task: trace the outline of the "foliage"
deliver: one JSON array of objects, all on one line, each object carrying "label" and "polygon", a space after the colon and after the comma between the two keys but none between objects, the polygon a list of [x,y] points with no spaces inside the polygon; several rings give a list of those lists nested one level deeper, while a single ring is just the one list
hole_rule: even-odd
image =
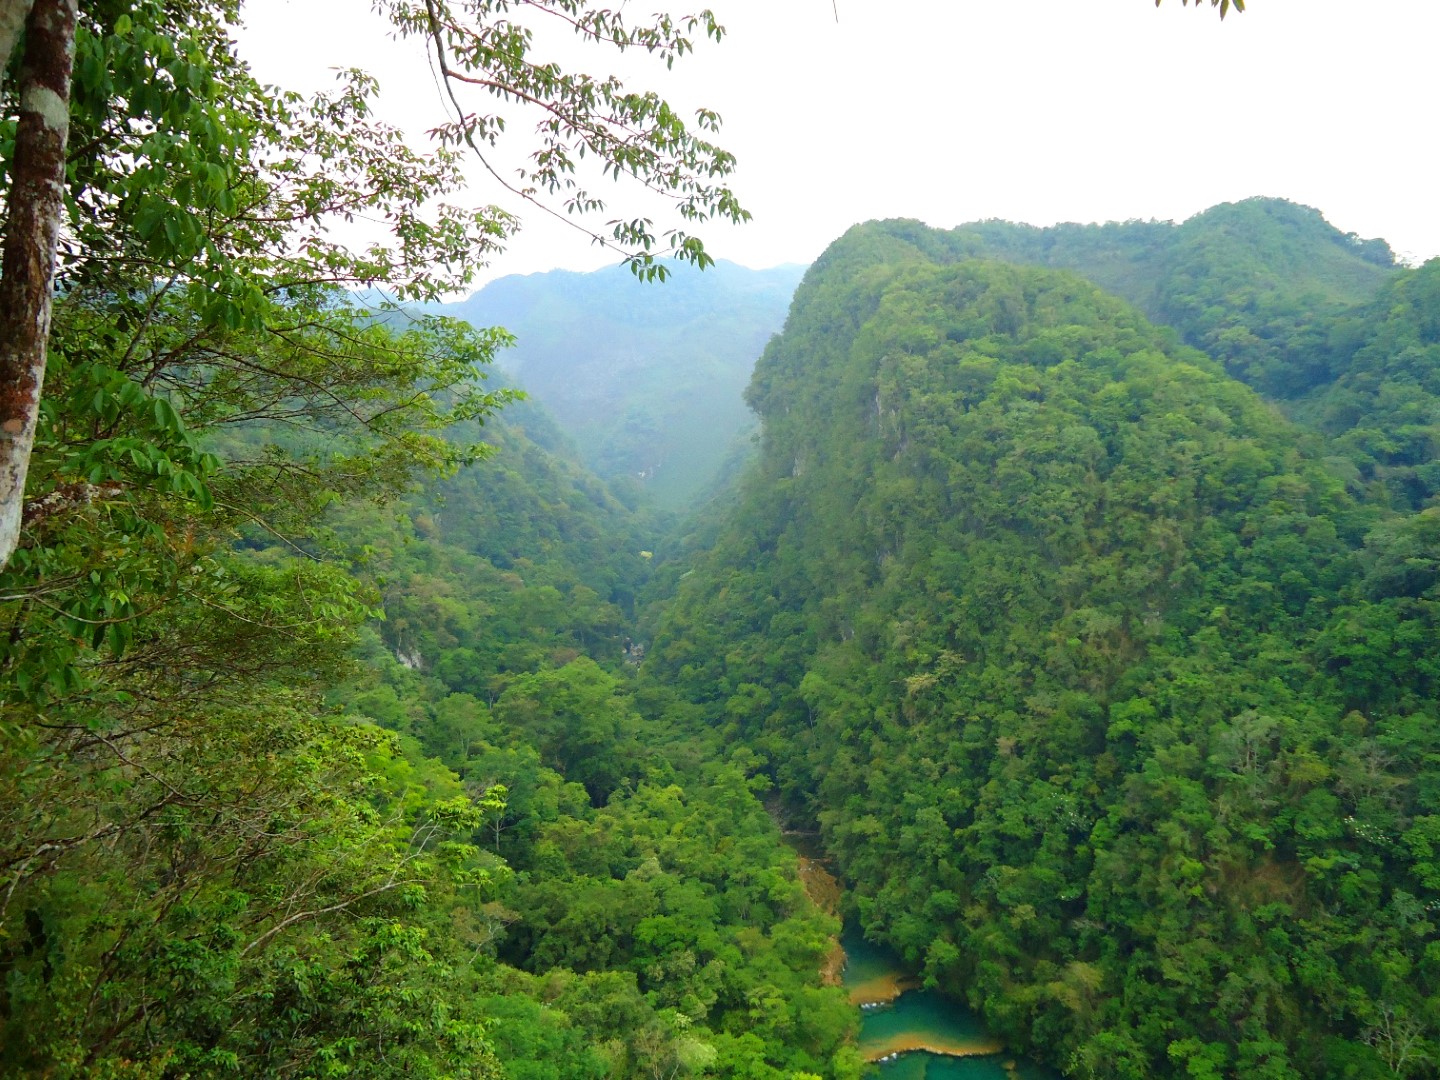
[{"label": "foliage", "polygon": [[[661,12],[632,25],[622,5],[616,10],[584,0],[545,0],[519,5],[500,0],[453,4],[446,0],[387,0],[379,5],[402,33],[426,39],[456,116],[434,132],[448,146],[467,148],[483,162],[492,179],[512,195],[559,216],[549,199],[558,199],[566,216],[609,212],[608,202],[591,186],[595,180],[626,177],[662,200],[682,224],[658,233],[653,220],[642,216],[611,220],[608,235],[585,229],[596,242],[619,251],[639,277],[663,280],[670,274],[662,254],[704,267],[713,263],[698,236],[686,230],[715,217],[739,223],[751,217],[723,181],[735,168],[734,156],[707,140],[722,124],[714,110],[698,108],[692,129],[658,93],[631,89],[617,76],[575,72],[537,54],[536,45],[549,33],[570,31],[583,44],[609,53],[644,52],[668,67],[695,49],[695,35],[719,41],[725,32],[709,9],[678,17]],[[519,118],[534,120],[534,147],[514,184],[490,160],[511,124]],[[587,156],[598,164],[601,176],[586,178],[581,165]],[[515,221],[507,218],[501,230],[509,233]]]},{"label": "foliage", "polygon": [[[977,236],[891,223],[855,228],[811,268],[784,331],[759,362],[748,396],[764,422],[762,452],[708,553],[696,552],[659,624],[646,676],[697,701],[725,739],[759,749],[792,806],[815,817],[854,891],[855,914],[935,984],[970,1000],[1005,1037],[1081,1075],[1426,1076],[1434,1069],[1440,989],[1429,943],[1440,903],[1425,841],[1437,779],[1431,510],[1410,519],[1350,496],[1320,446],[1206,358],[1083,281],[1049,271],[960,260]],[[1391,301],[1399,326],[1425,326],[1419,314]]]},{"label": "foliage", "polygon": [[[467,838],[479,818],[452,782],[397,777],[402,760],[381,732],[336,723],[319,700],[324,682],[338,679],[375,597],[339,565],[317,561],[318,540],[305,525],[336,499],[385,496],[422,468],[445,468],[472,455],[436,435],[452,419],[483,416],[505,398],[482,389],[476,369],[503,339],[436,319],[397,335],[371,322],[335,286],[404,272],[405,260],[437,265],[484,234],[484,223],[453,216],[422,225],[417,208],[455,181],[453,162],[418,159],[366,118],[363,78],[311,103],[259,88],[228,52],[218,8],[169,13],[157,6],[124,12],[89,9],[78,37],[70,232],[61,256],[47,399],[43,406],[22,544],[3,576],[4,822],[0,965],[5,971],[3,1049],[8,1068],[53,1075],[175,1075],[226,1070],[273,1075],[496,1075],[478,1014],[459,997],[430,1005],[456,959],[448,941],[428,942],[422,912],[440,897],[478,903],[492,869]],[[395,248],[352,254],[309,232],[327,212],[389,215],[400,239]],[[242,529],[287,539],[255,558],[231,548]],[[442,287],[429,270],[409,280],[414,296]]]},{"label": "foliage", "polygon": [[829,950],[835,926],[812,907],[797,884],[794,857],[781,843],[742,760],[720,769],[707,737],[687,730],[684,707],[660,693],[636,699],[627,684],[627,610],[650,564],[638,554],[644,525],[559,454],[532,444],[527,432],[550,435],[543,416],[530,406],[486,427],[497,454],[391,509],[344,507],[331,515],[337,535],[365,538],[367,568],[381,581],[386,618],[363,635],[362,665],[330,695],[347,716],[396,732],[408,758],[451,769],[480,815],[471,841],[506,863],[478,904],[454,907],[445,934],[469,949],[479,1008],[496,1022],[486,1033],[510,1076],[711,1075],[725,1076],[854,1075],[844,1044],[855,1018],[839,991],[818,987],[819,960]]},{"label": "foliage", "polygon": [[[1211,6],[1219,8],[1220,16],[1223,20],[1231,7],[1240,12],[1245,10],[1244,0],[1210,0]],[[1191,0],[1181,0],[1182,4],[1188,5]],[[1200,0],[1196,0],[1196,8],[1201,6]],[[1160,6],[1161,0],[1156,0],[1156,7]]]},{"label": "foliage", "polygon": [[[513,193],[578,213],[608,211],[580,171],[582,154],[672,200],[679,227],[623,218],[609,233],[642,276],[665,276],[657,246],[704,265],[695,222],[746,216],[724,183],[733,160],[655,96],[541,61],[531,18],[575,31],[586,44],[674,59],[721,30],[710,13],[638,23],[583,1],[382,4],[399,29],[430,41],[458,111],[438,153],[419,155],[370,115],[371,80],[346,72],[333,93],[306,100],[257,84],[231,48],[228,2],[98,2],[82,12],[51,363],[21,545],[0,578],[0,1068],[44,1076],[855,1077],[854,1013],[817,972],[838,927],[808,901],[761,794],[816,817],[854,888],[854,913],[935,984],[968,996],[1007,1037],[1085,1075],[1427,1076],[1437,1064],[1437,571],[1433,473],[1433,270],[1395,273],[1385,245],[1343,237],[1288,203],[1241,204],[1185,226],[1030,232],[989,222],[945,235],[909,222],[859,228],[816,264],[747,394],[765,424],[760,461],[705,558],[649,578],[654,527],[557,450],[539,416],[479,428],[512,394],[482,381],[506,334],[359,304],[350,287],[388,283],[404,301],[434,301],[460,284],[515,226],[506,210],[454,208],[462,151],[498,153],[507,115],[460,102],[468,85],[504,109],[538,109],[538,151]],[[1118,283],[1157,282],[1145,301],[1174,331],[1065,273],[965,260],[991,248],[1019,262],[1085,263]],[[642,673],[631,621],[638,592],[678,591]],[[384,221],[390,239],[362,250],[337,242],[326,225],[356,215]],[[1229,374],[1283,397],[1322,434],[1304,435]],[[16,125],[3,121],[0,153],[10,177]]]},{"label": "foliage", "polygon": [[[229,41],[233,4],[87,4],[77,38],[71,153],[50,365],[20,549],[0,577],[0,1067],[7,1075],[171,1077],[203,1075],[499,1077],[499,1050],[524,1044],[523,1032],[494,1038],[495,997],[529,978],[492,960],[513,878],[491,841],[525,811],[559,820],[593,812],[585,790],[539,762],[583,769],[601,799],[613,781],[634,784],[654,756],[604,765],[544,717],[509,741],[496,737],[477,691],[518,715],[561,705],[571,684],[613,706],[617,724],[635,722],[611,675],[577,656],[584,647],[613,662],[623,651],[624,609],[644,567],[628,534],[608,560],[602,548],[638,525],[601,484],[535,450],[519,433],[483,438],[478,425],[514,394],[484,388],[484,368],[508,335],[362,305],[348,288],[385,282],[402,300],[433,300],[463,284],[515,224],[504,210],[447,206],[461,179],[454,148],[422,156],[370,115],[371,80],[345,72],[335,92],[306,100],[254,82]],[[721,183],[729,157],[690,134],[657,97],[553,71],[526,87],[566,97],[568,113],[536,168],[564,190],[570,150],[600,150],[616,169],[677,195],[682,219],[744,215]],[[684,1015],[643,998],[633,978],[576,980],[574,1016],[592,999],[619,996],[644,1021],[598,1060],[610,1076],[643,1051],[670,1070],[710,1071],[718,1056]],[[392,16],[443,43],[453,76],[483,58],[526,80],[529,37],[492,5],[464,27],[444,5],[395,5]],[[562,5],[594,42],[679,55],[689,25],[719,36],[711,18],[630,30],[601,10]],[[367,523],[388,522],[418,475],[447,476],[469,522],[432,503],[401,502],[406,533],[363,535]],[[396,652],[435,651],[457,690],[388,659],[369,621],[397,610]],[[361,250],[335,240],[328,224],[358,215],[385,223],[389,240]],[[481,492],[463,469],[499,444],[519,460]],[[510,621],[501,628],[443,601],[443,591],[489,594]],[[637,123],[642,139],[601,144],[575,126],[604,102],[603,125]],[[399,603],[392,583],[359,570],[430,579]],[[708,260],[694,236],[675,230],[670,239],[693,262]],[[772,826],[744,819],[786,871]],[[618,229],[618,242],[650,245],[648,221]],[[440,521],[455,534],[483,529],[452,550],[439,542]],[[15,125],[0,123],[7,179]],[[475,582],[448,580],[438,570],[475,571]],[[482,501],[508,487],[508,507]]]},{"label": "foliage", "polygon": [[1436,314],[1440,307],[1440,261],[1434,261],[1396,276],[1367,304],[1357,306],[1331,322],[1323,346],[1315,351],[1327,365],[1327,377],[1294,405],[1294,414],[1330,436],[1336,454],[1353,463],[1356,471],[1347,478],[1356,489],[1401,508],[1418,509],[1432,502],[1440,490],[1440,343]]},{"label": "foliage", "polygon": [[999,221],[975,222],[942,233],[907,221],[869,223],[858,227],[843,249],[825,254],[826,261],[859,259],[868,266],[884,247],[886,261],[916,259],[941,262],[980,257],[1077,271],[1102,288],[1130,301],[1155,322],[1174,327],[1186,342],[1222,361],[1229,373],[1275,399],[1294,399],[1333,377],[1325,345],[1332,317],[1348,316],[1355,306],[1368,303],[1378,287],[1396,271],[1393,254],[1384,240],[1368,240],[1334,229],[1316,210],[1279,199],[1257,198],[1215,206],[1179,224],[1134,220],[1096,225],[1060,224],[1045,229]]},{"label": "foliage", "polygon": [[912,258],[917,250],[940,260],[982,255],[1014,262],[1075,269],[1105,289],[1129,299],[1154,320],[1174,327],[1186,341],[1221,361],[1229,373],[1277,401],[1292,418],[1325,434],[1352,494],[1416,510],[1436,493],[1434,360],[1432,356],[1435,267],[1399,268],[1387,244],[1334,230],[1316,211],[1273,198],[1217,206],[1180,224],[1133,222],[1039,229],[1002,222],[982,222],[927,236],[903,222],[867,226],[868,245],[887,244],[894,257]]}]

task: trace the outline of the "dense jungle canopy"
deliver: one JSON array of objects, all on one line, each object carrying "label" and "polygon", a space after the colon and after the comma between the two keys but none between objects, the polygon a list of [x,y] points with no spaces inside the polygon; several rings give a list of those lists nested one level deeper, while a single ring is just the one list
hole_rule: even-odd
[{"label": "dense jungle canopy", "polygon": [[[857,225],[813,266],[747,391],[765,430],[758,463],[691,553],[675,599],[659,613],[647,675],[703,706],[709,722],[764,755],[785,799],[819,822],[868,932],[896,946],[931,984],[962,994],[1009,1039],[1082,1076],[1432,1076],[1440,956],[1434,803],[1440,779],[1436,602],[1440,597],[1435,310],[1440,264],[1397,269],[1383,244],[1338,234],[1314,210],[1254,199],[1185,222],[1036,230],[993,222],[942,232],[909,221]],[[1168,320],[1164,327],[1075,273],[1049,268],[1070,265]]]},{"label": "dense jungle canopy", "polygon": [[[842,914],[897,950],[928,985],[973,1005],[1009,1044],[1076,1077],[1426,1078],[1440,1069],[1440,262],[1398,266],[1386,242],[1338,232],[1316,211],[1274,198],[1218,206],[1188,221],[1035,228],[990,220],[941,231],[908,220],[857,224],[807,271],[744,393],[761,427],[753,456],[718,495],[698,470],[674,490],[711,496],[685,516],[591,473],[562,425],[486,372],[510,335],[430,312],[515,225],[503,210],[459,209],[460,159],[500,136],[499,113],[461,112],[445,150],[422,156],[371,115],[369,79],[349,74],[330,96],[306,100],[257,84],[233,49],[225,2],[81,5],[55,232],[54,309],[41,320],[45,389],[27,383],[34,448],[0,600],[0,1075],[56,1077],[716,1078],[857,1080],[856,1010],[826,977],[841,919],[808,896],[781,828],[815,834],[848,885]],[[630,218],[607,237],[660,277],[662,246],[706,264],[691,228],[704,217],[742,218],[708,114],[686,128],[656,96],[530,62],[529,41],[489,4],[385,4],[401,31],[426,36],[456,76],[487,70],[510,96],[544,96],[556,121],[527,185],[596,210],[565,165],[581,148],[680,200],[675,231]],[[13,46],[0,137],[9,250],[27,125],[55,119],[26,64],[31,40],[0,18],[0,45]],[[569,0],[549,5],[597,43],[680,57],[717,28],[708,16],[642,24]],[[324,228],[346,214],[385,219],[393,244],[352,249]],[[588,110],[616,110],[645,137],[587,124]]]}]

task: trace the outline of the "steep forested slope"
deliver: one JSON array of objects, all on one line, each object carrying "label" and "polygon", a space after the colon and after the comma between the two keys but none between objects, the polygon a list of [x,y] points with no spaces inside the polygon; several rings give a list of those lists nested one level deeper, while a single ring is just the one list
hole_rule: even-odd
[{"label": "steep forested slope", "polygon": [[[693,732],[665,695],[636,696],[625,657],[633,594],[646,575],[649,525],[566,454],[549,421],[529,404],[482,427],[440,412],[439,401],[468,404],[450,385],[416,383],[411,355],[432,348],[462,382],[472,377],[478,336],[446,323],[416,325],[400,336],[357,316],[347,326],[345,359],[365,372],[363,408],[304,379],[320,354],[332,379],[362,379],[334,357],[299,349],[300,377],[281,382],[285,361],[247,339],[234,346],[273,361],[272,381],[215,365],[180,414],[120,372],[92,362],[58,364],[32,482],[47,493],[0,585],[0,1022],[0,1076],[397,1076],[559,1080],[628,1076],[856,1077],[853,1009],[818,977],[838,925],[806,899],[792,855],[759,802],[755,759]],[[414,467],[458,467],[425,492],[406,483]],[[74,343],[84,310],[64,313],[60,341]],[[489,443],[490,456],[470,465],[469,438]],[[451,443],[422,432],[450,420]],[[499,400],[475,395],[469,416]]]},{"label": "steep forested slope", "polygon": [[1419,509],[1440,495],[1440,259],[1394,276],[1371,302],[1330,321],[1321,357],[1327,364],[1327,377],[1293,405],[1294,416],[1333,437],[1334,450],[1355,464],[1354,485],[1400,508]]},{"label": "steep forested slope", "polygon": [[[764,752],[789,799],[818,817],[868,931],[895,944],[935,984],[971,999],[1005,1035],[1081,1075],[1329,1077],[1432,1074],[1440,1001],[1435,799],[1439,793],[1436,510],[1409,517],[1355,499],[1320,439],[1286,422],[1216,363],[1076,276],[962,259],[975,237],[891,222],[854,229],[811,268],[783,332],[759,362],[748,396],[764,422],[762,454],[711,554],[696,557],[658,634],[650,676],[682,687],[723,730]],[[1114,226],[1126,246],[1155,227]]]},{"label": "steep forested slope", "polygon": [[362,648],[365,664],[331,697],[349,716],[397,733],[411,767],[457,785],[483,813],[469,839],[497,863],[476,904],[452,909],[444,935],[469,947],[468,975],[475,1008],[491,1018],[495,1054],[511,1078],[721,1075],[781,1080],[796,1073],[853,1078],[860,1066],[847,1041],[855,1020],[840,990],[819,986],[819,973],[838,927],[805,898],[792,854],[760,804],[754,756],[729,754],[665,695],[635,696],[629,630],[634,594],[648,572],[652,526],[567,455],[543,412],[527,403],[483,430],[494,455],[429,491],[411,495],[399,514],[353,507],[336,524],[337,532],[364,538],[369,571],[382,579],[385,620],[370,629]]},{"label": "steep forested slope", "polygon": [[1275,198],[1219,205],[1182,223],[1133,222],[1040,229],[1003,222],[982,222],[934,235],[903,222],[865,225],[871,244],[885,244],[891,258],[918,250],[942,261],[981,255],[1020,263],[1074,269],[1110,292],[1130,300],[1155,321],[1174,327],[1185,341],[1221,361],[1228,372],[1277,402],[1290,417],[1331,437],[1333,458],[1351,463],[1343,473],[1353,494],[1415,510],[1439,492],[1440,396],[1436,386],[1435,282],[1440,279],[1440,263],[1412,269],[1397,267],[1387,243],[1338,232],[1315,210]]},{"label": "steep forested slope", "polygon": [[1388,244],[1336,231],[1314,210],[1274,198],[1219,205],[1178,225],[1145,222],[1036,229],[996,221],[959,228],[948,242],[972,253],[1077,270],[1102,287],[1133,302],[1155,321],[1175,327],[1186,341],[1221,361],[1230,373],[1279,403],[1291,417],[1334,438],[1332,454],[1352,461],[1351,490],[1405,509],[1418,509],[1440,491],[1437,467],[1440,397],[1436,384],[1436,290],[1440,263],[1409,269],[1395,266]]},{"label": "steep forested slope", "polygon": [[663,506],[676,509],[688,503],[710,483],[741,432],[754,422],[740,398],[754,362],[770,336],[778,330],[804,267],[788,266],[756,271],[721,261],[703,272],[677,264],[664,284],[644,285],[623,267],[582,274],[562,271],[498,279],[463,302],[446,306],[445,311],[481,326],[502,325],[516,335],[516,345],[501,356],[501,363],[550,410],[577,445],[586,464],[607,480],[636,479]]}]

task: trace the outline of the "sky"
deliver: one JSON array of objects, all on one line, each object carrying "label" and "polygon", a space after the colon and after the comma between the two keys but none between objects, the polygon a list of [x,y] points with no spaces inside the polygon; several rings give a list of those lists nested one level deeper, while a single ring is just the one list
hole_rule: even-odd
[{"label": "sky", "polygon": [[[1186,8],[1174,0],[1066,0],[709,0],[727,35],[675,64],[616,67],[612,58],[564,39],[556,43],[561,64],[597,73],[613,69],[686,111],[713,107],[725,121],[716,141],[739,157],[732,185],[754,218],[747,226],[699,229],[710,254],[756,268],[812,260],[851,225],[871,218],[914,217],[941,228],[988,217],[1045,224],[1135,219],[1181,220],[1217,203],[1259,195],[1283,197],[1318,208],[1340,230],[1385,239],[1410,262],[1440,256],[1440,145],[1435,122],[1435,43],[1440,40],[1440,6],[1425,0],[1254,0],[1222,22],[1213,8]],[[381,116],[405,129],[417,148],[445,113],[422,46],[392,37],[364,0],[245,0],[240,51],[263,80],[306,92],[331,84],[336,66],[365,68],[382,81]],[[478,279],[559,268],[587,270],[616,261],[582,234],[513,203],[477,166],[469,195],[476,204],[496,202],[524,216],[525,229]],[[652,209],[615,189],[612,215]],[[644,0],[625,12],[635,22],[666,0]],[[528,131],[512,124],[516,152]]]}]

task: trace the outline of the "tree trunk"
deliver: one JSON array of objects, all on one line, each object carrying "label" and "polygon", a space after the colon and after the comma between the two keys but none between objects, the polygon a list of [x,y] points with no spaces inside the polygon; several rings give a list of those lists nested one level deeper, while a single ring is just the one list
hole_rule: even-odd
[{"label": "tree trunk", "polygon": [[[25,484],[45,370],[57,245],[64,203],[65,159],[78,0],[34,0],[26,26],[26,39],[18,82],[20,106],[9,194],[8,217],[0,275],[0,569],[5,566],[17,546],[23,509]],[[0,0],[6,12],[14,0]]]}]

